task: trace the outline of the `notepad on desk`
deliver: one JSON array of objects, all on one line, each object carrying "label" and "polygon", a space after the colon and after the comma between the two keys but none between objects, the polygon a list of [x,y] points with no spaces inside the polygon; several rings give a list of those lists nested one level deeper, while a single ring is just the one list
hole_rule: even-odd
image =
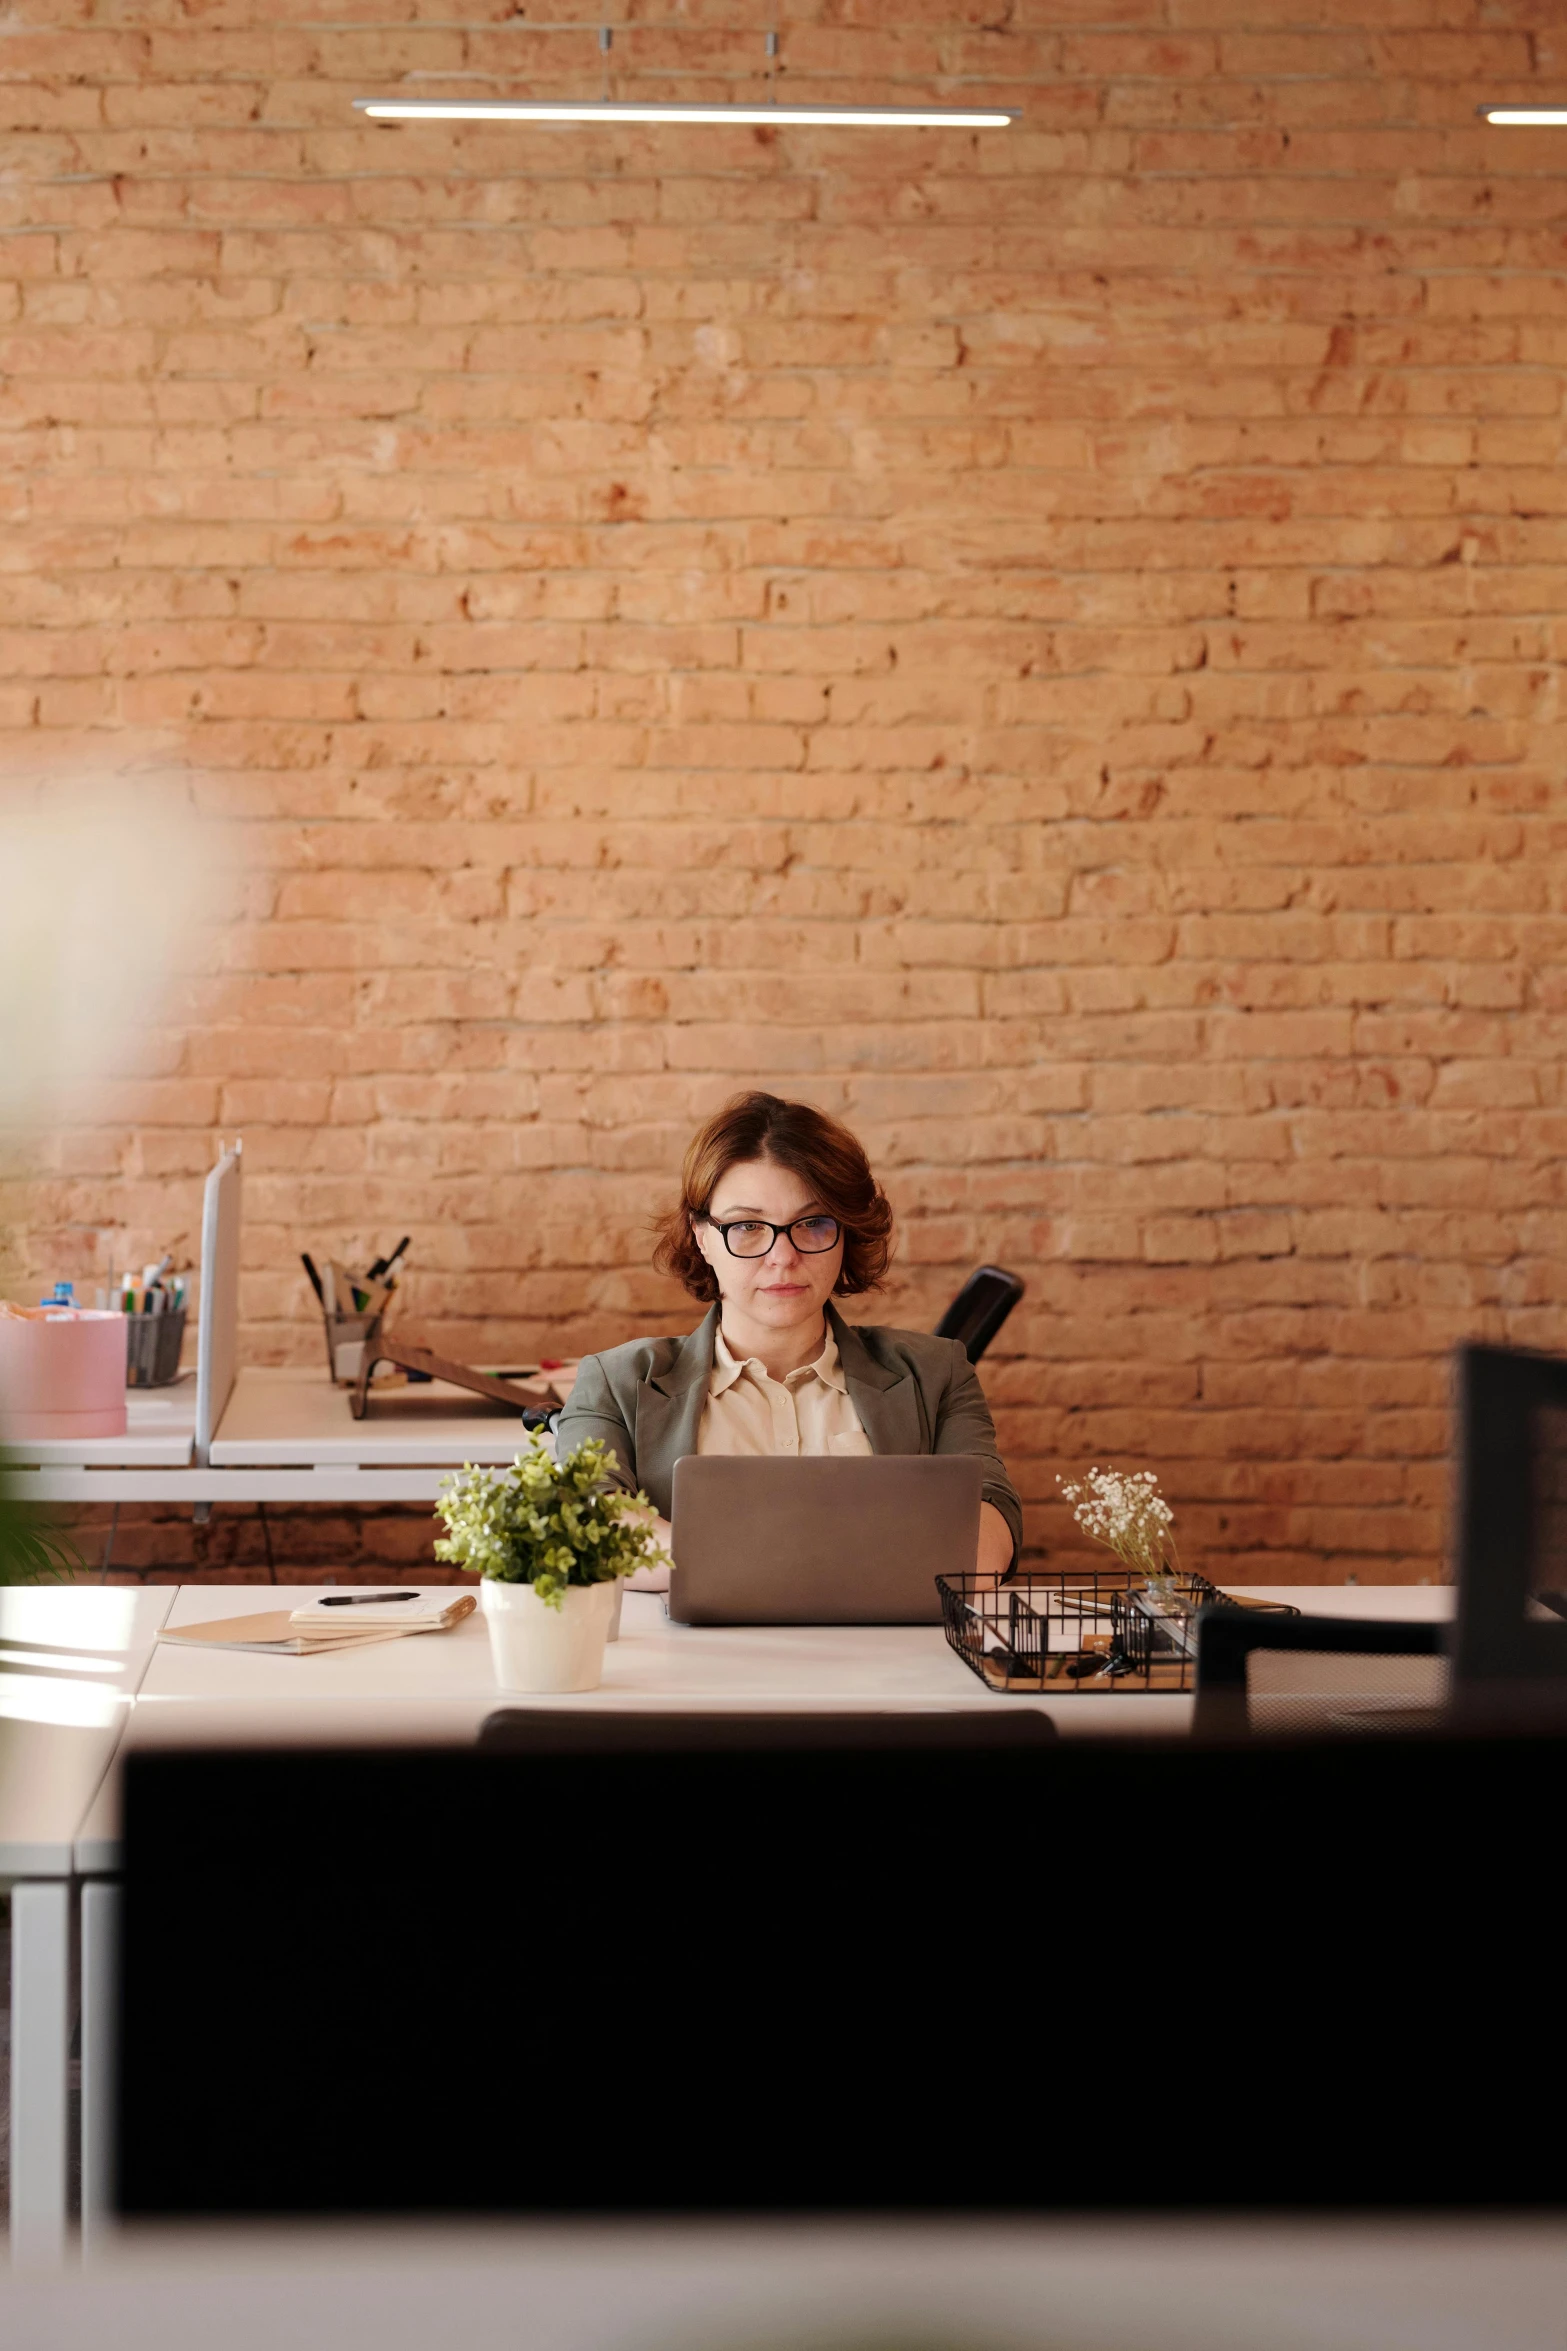
[{"label": "notepad on desk", "polygon": [[159,1638],[177,1644],[288,1655],[306,1655],[449,1630],[475,1612],[478,1600],[470,1589],[453,1593],[411,1594],[406,1598],[360,1601],[354,1595],[328,1596],[290,1611],[283,1610],[164,1629]]}]

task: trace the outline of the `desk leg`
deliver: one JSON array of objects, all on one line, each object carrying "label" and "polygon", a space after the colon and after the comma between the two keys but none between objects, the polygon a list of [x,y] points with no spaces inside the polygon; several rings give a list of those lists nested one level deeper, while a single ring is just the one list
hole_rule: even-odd
[{"label": "desk leg", "polygon": [[12,1893],[12,2036],[10,2230],[13,2261],[55,2267],[63,2261],[67,2223],[68,2060],[69,2048],[70,1888],[64,1880],[18,1883]]},{"label": "desk leg", "polygon": [[106,1538],[100,1574],[100,1584],[105,1584],[111,1561],[118,1519],[119,1504],[117,1500],[113,1505],[109,1527]]},{"label": "desk leg", "polygon": [[114,2173],[116,2102],[118,1955],[122,1891],[115,1881],[92,1880],[81,1890],[81,2248],[84,2261],[100,2251],[114,2220]]}]

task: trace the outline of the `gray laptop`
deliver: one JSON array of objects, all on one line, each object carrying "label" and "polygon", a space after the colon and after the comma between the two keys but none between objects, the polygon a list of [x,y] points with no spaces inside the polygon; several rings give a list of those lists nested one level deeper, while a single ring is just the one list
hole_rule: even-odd
[{"label": "gray laptop", "polygon": [[686,1456],[677,1461],[673,1475],[670,1617],[689,1625],[934,1623],[941,1619],[934,1577],[973,1571],[977,1551],[983,1466],[973,1456],[847,1457]]}]

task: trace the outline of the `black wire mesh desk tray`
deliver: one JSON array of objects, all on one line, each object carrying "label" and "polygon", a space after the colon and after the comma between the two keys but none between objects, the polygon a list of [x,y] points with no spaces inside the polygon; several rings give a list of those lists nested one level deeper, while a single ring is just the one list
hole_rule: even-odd
[{"label": "black wire mesh desk tray", "polygon": [[1301,1612],[1287,1603],[1234,1599],[1197,1574],[1180,1574],[1156,1590],[1124,1569],[1072,1571],[1015,1577],[997,1586],[974,1576],[936,1578],[947,1642],[987,1687],[1000,1693],[1068,1696],[1077,1692],[1190,1691],[1195,1681],[1196,1616],[1201,1607],[1220,1606],[1294,1616]]}]

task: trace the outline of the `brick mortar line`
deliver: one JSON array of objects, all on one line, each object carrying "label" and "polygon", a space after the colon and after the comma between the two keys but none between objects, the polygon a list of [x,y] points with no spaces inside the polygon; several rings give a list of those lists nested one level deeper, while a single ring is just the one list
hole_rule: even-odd
[{"label": "brick mortar line", "polygon": [[[1254,185],[1260,177],[1297,188],[1317,182],[1360,185],[1387,176],[1391,191],[1414,170],[1422,180],[1469,183],[1479,181],[1525,186],[1560,177],[1561,166],[1543,164],[1529,170],[1433,161],[1410,167],[1382,166],[1373,171],[1300,165],[1280,157],[1227,172],[1126,162],[1097,169],[1078,161],[1050,168],[1020,163],[1014,171],[948,169],[924,175],[947,185],[958,181],[980,190],[1046,181],[1052,186],[1105,183],[1123,186],[1133,177],[1143,185]],[[306,169],[315,185],[436,178],[479,186],[565,182],[577,185],[595,175],[580,168],[476,170],[444,158],[437,161],[354,171],[321,172],[305,161],[291,174],[234,169],[222,176],[236,181],[286,179],[295,186]],[[337,141],[344,135],[342,127],[320,122],[254,122],[225,126],[195,125],[182,132],[160,120],[146,123],[76,125],[68,129],[17,127],[0,134],[13,141],[127,139],[145,135],[198,137],[215,145],[227,137],[248,138],[259,134]],[[673,168],[654,163],[613,176],[617,190],[708,179],[758,181],[757,164],[749,159],[745,164],[703,166],[685,162]],[[38,184],[124,181],[140,186],[167,180],[205,180],[219,175],[210,165],[193,164],[180,171],[144,171],[128,165],[96,172],[50,175]],[[828,180],[833,166],[825,163],[771,165],[762,184],[772,187],[794,180],[814,182]],[[1456,125],[1407,124],[1376,125],[1373,131],[1444,138]],[[1450,226],[1492,234],[1515,225],[1506,221],[1454,215]],[[948,218],[896,221],[900,233],[938,232],[953,225]],[[1369,128],[1361,121],[1322,126],[1323,138],[1367,137]],[[1374,216],[1417,235],[1425,216],[1399,213]],[[1232,128],[1201,126],[1204,137],[1255,137],[1256,126],[1237,125]],[[1172,123],[1161,131],[1141,132],[1142,137],[1193,136],[1193,126]],[[1312,234],[1336,224],[1287,219],[1284,224]],[[474,228],[503,228],[512,224],[468,222]],[[319,230],[320,224],[299,222],[298,233]],[[642,226],[693,226],[702,224],[651,222]],[[1243,233],[1254,224],[1246,219],[1232,233]],[[1550,223],[1527,224],[1548,234]]]}]

